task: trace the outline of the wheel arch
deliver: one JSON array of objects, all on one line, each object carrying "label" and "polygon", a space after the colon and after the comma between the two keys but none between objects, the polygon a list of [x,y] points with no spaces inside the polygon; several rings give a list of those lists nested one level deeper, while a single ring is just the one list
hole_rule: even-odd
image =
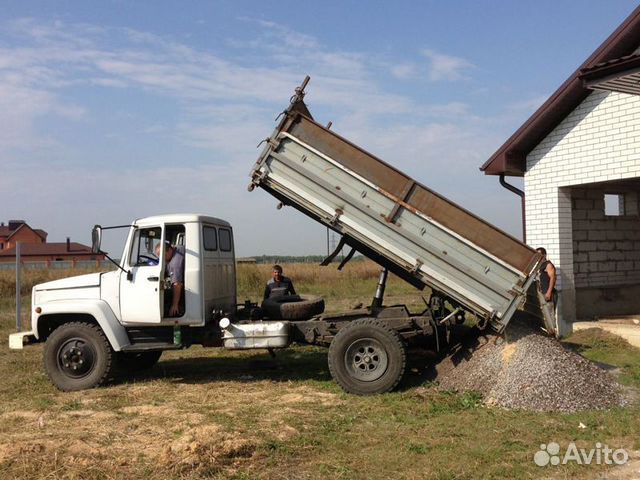
[{"label": "wheel arch", "polygon": [[46,341],[53,331],[65,323],[76,322],[81,322],[99,325],[96,319],[92,315],[84,313],[53,313],[39,316],[36,330],[37,338],[41,341]]},{"label": "wheel arch", "polygon": [[33,332],[39,341],[45,341],[55,329],[66,323],[75,322],[84,322],[94,324],[100,327],[114,350],[118,351],[131,343],[124,327],[119,322],[108,305],[102,301],[77,301],[72,303],[65,302],[58,305],[52,304],[43,306],[43,313],[34,319]]}]

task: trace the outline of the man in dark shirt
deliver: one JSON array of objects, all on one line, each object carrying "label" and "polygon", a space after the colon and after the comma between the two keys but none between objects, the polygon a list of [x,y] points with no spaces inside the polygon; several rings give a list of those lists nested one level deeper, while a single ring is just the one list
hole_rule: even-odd
[{"label": "man in dark shirt", "polygon": [[552,262],[547,259],[546,254],[546,249],[540,247],[535,250],[543,255],[543,260],[539,268],[538,291],[538,295],[546,326],[550,333],[555,334],[557,329],[556,320],[556,316],[557,292],[555,288],[557,278],[556,269]]},{"label": "man in dark shirt", "polygon": [[269,280],[265,288],[264,295],[264,299],[277,297],[287,295],[296,295],[296,293],[292,281],[287,277],[283,276],[283,271],[282,267],[278,265],[274,265],[272,269],[272,279]]}]

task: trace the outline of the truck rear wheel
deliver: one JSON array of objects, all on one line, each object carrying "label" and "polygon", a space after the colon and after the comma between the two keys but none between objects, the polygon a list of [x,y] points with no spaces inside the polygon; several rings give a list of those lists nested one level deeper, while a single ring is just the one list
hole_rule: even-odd
[{"label": "truck rear wheel", "polygon": [[360,319],[352,322],[338,331],[330,345],[328,355],[328,363],[331,374],[334,379],[346,392],[361,395],[368,395],[382,393],[390,391],[396,387],[403,377],[406,366],[406,349],[403,341],[397,332],[389,328],[383,323],[373,319]]},{"label": "truck rear wheel", "polygon": [[101,385],[110,377],[114,364],[114,353],[107,339],[98,325],[84,322],[71,322],[61,326],[54,330],[47,340],[44,349],[44,367],[52,383],[59,389],[63,391],[74,391],[92,388]]}]

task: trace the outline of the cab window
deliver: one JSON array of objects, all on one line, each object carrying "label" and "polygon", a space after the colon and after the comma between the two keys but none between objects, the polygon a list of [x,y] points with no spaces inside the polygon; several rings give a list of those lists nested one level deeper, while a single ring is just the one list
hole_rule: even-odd
[{"label": "cab window", "polygon": [[216,229],[214,227],[204,226],[203,229],[204,248],[208,251],[216,251],[218,248]]},{"label": "cab window", "polygon": [[232,239],[230,230],[225,228],[219,228],[219,244],[220,250],[224,252],[228,252],[232,250]]},{"label": "cab window", "polygon": [[135,232],[132,246],[132,250],[130,258],[130,266],[142,266],[157,265],[159,260],[156,254],[156,250],[161,241],[161,234],[162,232],[160,227],[155,227],[153,228],[149,228],[139,229]]}]

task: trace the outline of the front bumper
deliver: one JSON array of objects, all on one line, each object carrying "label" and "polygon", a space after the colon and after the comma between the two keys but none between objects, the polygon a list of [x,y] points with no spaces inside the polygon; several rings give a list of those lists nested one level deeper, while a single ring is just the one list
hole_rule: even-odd
[{"label": "front bumper", "polygon": [[25,331],[23,332],[14,333],[9,335],[9,349],[23,349],[24,345],[38,342],[36,338],[32,331]]}]

